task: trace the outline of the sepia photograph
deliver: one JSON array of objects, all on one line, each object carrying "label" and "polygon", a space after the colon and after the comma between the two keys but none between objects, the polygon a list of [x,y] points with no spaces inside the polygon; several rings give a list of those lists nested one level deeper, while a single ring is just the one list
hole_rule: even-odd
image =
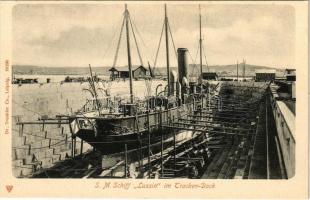
[{"label": "sepia photograph", "polygon": [[241,4],[169,3],[128,3],[119,2],[102,4],[19,4],[12,7],[12,69],[11,73],[12,95],[12,147],[11,162],[13,176],[20,179],[51,178],[112,179],[289,179],[295,176],[295,151],[296,81],[297,67],[295,63],[296,30],[295,7],[283,4]]},{"label": "sepia photograph", "polygon": [[0,1],[0,99],[0,197],[45,198],[116,198],[223,199],[255,198],[264,199],[306,199],[308,195],[309,128],[308,105],[309,56],[308,47],[308,1],[54,1]]}]

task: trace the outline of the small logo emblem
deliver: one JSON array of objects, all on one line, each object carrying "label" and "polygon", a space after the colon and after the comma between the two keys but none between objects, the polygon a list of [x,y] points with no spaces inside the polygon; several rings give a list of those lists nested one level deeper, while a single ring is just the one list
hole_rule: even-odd
[{"label": "small logo emblem", "polygon": [[6,185],[6,189],[9,194],[12,190],[13,188],[13,185]]}]

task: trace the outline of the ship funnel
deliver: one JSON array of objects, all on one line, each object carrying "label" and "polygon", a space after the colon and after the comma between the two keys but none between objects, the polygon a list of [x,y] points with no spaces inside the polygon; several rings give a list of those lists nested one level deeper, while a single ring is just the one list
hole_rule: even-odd
[{"label": "ship funnel", "polygon": [[176,71],[172,70],[170,70],[170,84],[169,82],[170,86],[170,94],[174,96],[176,95],[177,87],[178,78],[177,80],[178,77]]},{"label": "ship funnel", "polygon": [[188,65],[189,67],[188,60],[188,49],[186,48],[178,48],[177,52],[178,54],[178,79],[181,86],[181,93],[180,97],[181,97],[183,104],[184,102],[184,98],[185,96],[188,92],[189,83],[188,82]]},{"label": "ship funnel", "polygon": [[179,82],[183,85],[182,81],[184,76],[188,81],[188,49],[186,48],[178,48],[177,52],[178,54],[178,68]]}]

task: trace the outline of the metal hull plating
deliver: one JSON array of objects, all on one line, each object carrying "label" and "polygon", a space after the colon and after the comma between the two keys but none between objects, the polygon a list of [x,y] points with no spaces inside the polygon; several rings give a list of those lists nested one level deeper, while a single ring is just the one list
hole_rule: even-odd
[{"label": "metal hull plating", "polygon": [[[161,125],[174,121],[176,119],[181,118],[189,114],[195,114],[194,111],[195,103],[181,105],[182,106],[160,111],[161,110],[151,111],[152,112],[133,116],[123,116],[115,118],[96,117],[88,119],[76,117],[70,118],[70,127],[74,137],[78,137],[88,143],[103,154],[111,154],[125,151],[124,150],[126,144],[128,152],[129,151],[140,149],[145,150],[150,146],[151,150],[160,150],[161,145],[161,141],[163,141],[163,145],[165,146],[172,142],[174,137],[178,133],[163,127]],[[83,128],[82,125],[86,120],[93,120],[94,127],[97,128],[87,129]]]}]

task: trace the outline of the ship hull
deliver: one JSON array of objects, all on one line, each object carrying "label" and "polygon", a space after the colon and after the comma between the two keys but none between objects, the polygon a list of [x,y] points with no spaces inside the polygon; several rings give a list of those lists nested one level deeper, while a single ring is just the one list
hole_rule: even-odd
[{"label": "ship hull", "polygon": [[171,145],[177,137],[178,133],[179,132],[163,128],[162,124],[167,124],[175,119],[182,118],[189,114],[194,114],[195,106],[193,103],[161,111],[154,111],[147,114],[143,114],[134,116],[126,116],[115,118],[92,118],[93,122],[95,125],[96,129],[86,129],[80,126],[81,122],[87,120],[82,118],[70,118],[70,127],[73,133],[73,137],[77,137],[87,142],[97,150],[101,151],[102,154],[111,154],[125,151],[125,147],[129,151],[133,151],[137,150],[144,151],[148,150],[148,146],[153,151],[159,151],[162,145],[164,146]]}]

